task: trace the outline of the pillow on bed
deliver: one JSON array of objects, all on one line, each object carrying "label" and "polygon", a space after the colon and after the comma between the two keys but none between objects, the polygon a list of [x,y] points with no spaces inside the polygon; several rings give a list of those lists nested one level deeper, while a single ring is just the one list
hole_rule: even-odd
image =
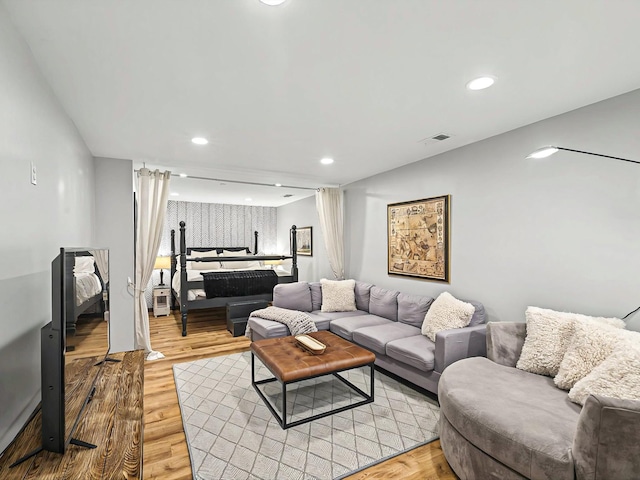
[{"label": "pillow on bed", "polygon": [[[210,262],[187,262],[187,269],[192,270],[214,270],[220,268],[220,263],[216,261]],[[217,257],[218,255],[216,250],[202,251],[193,251],[192,249],[190,256],[192,258],[208,258]]]},{"label": "pillow on bed", "polygon": [[[252,262],[246,261],[232,261],[226,262],[222,261],[222,267],[226,269],[249,269]],[[236,251],[231,251],[223,250],[219,257],[243,257],[247,256],[246,250]]]},{"label": "pillow on bed", "polygon": [[83,273],[95,273],[94,260],[93,256],[80,256],[75,258],[74,273],[78,274]]}]

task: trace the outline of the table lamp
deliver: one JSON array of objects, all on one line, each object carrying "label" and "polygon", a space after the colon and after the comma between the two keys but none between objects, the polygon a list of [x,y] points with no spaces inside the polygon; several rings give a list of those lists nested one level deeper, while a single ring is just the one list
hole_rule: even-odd
[{"label": "table lamp", "polygon": [[159,286],[164,286],[163,279],[163,269],[170,269],[171,267],[171,258],[167,256],[161,256],[157,257],[154,265],[154,269],[160,269],[160,281]]}]

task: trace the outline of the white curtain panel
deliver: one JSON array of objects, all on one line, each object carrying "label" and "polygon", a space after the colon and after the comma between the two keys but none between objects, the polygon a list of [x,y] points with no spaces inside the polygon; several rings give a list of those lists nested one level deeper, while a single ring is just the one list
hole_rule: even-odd
[{"label": "white curtain panel", "polygon": [[93,255],[94,259],[103,282],[106,284],[109,282],[109,269],[108,254],[108,250],[90,250],[89,252]]},{"label": "white curtain panel", "polygon": [[148,309],[145,297],[145,291],[150,280],[160,244],[168,199],[170,178],[171,172],[151,171],[143,167],[138,174],[138,185],[136,203],[137,210],[135,284],[134,294],[135,316],[135,349],[144,349],[148,360],[154,360],[164,358],[164,354],[152,350],[151,346],[149,324]]},{"label": "white curtain panel", "polygon": [[330,266],[334,275],[335,279],[340,280],[344,279],[344,259],[343,220],[343,193],[341,189],[337,188],[321,188],[316,191],[316,206],[319,217],[322,232],[329,259]]}]

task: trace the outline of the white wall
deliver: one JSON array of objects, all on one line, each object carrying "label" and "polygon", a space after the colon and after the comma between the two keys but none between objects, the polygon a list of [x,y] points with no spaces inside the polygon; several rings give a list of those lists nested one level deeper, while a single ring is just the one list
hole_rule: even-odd
[{"label": "white wall", "polygon": [[[94,202],[94,172],[93,159],[74,125],[66,114],[37,67],[29,49],[14,27],[5,8],[0,4],[0,167],[0,197],[2,228],[0,239],[0,303],[2,307],[0,319],[0,452],[11,441],[40,400],[40,328],[51,321],[51,261],[59,252],[60,246],[88,246],[92,242]],[[30,162],[37,167],[37,186],[30,184]]]},{"label": "white wall", "polygon": [[[545,160],[525,160],[525,156],[540,146],[555,145],[640,160],[640,89],[633,92],[531,125],[346,186],[346,272],[348,276],[409,293],[420,293],[435,296],[446,289],[459,297],[478,300],[485,304],[490,320],[523,321],[526,306],[530,305],[589,314],[622,316],[640,304],[640,248],[640,165],[563,151]],[[451,284],[445,284],[387,275],[387,259],[386,204],[444,195],[452,194],[451,221]],[[631,321],[633,328],[640,328],[640,315]]]},{"label": "white wall", "polygon": [[318,281],[322,278],[333,279],[334,277],[330,267],[315,205],[315,196],[311,196],[293,203],[278,207],[277,221],[278,227],[278,253],[288,254],[290,250],[289,231],[292,225],[299,227],[312,226],[312,256],[298,256],[299,281]]},{"label": "white wall", "polygon": [[134,350],[134,301],[132,293],[127,284],[128,278],[134,279],[134,217],[133,164],[131,160],[95,158],[96,176],[96,227],[95,244],[109,249],[110,277],[110,353]]}]

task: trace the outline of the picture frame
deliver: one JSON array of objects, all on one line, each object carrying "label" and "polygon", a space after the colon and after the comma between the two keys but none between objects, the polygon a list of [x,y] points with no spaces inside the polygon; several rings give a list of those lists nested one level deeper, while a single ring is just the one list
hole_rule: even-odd
[{"label": "picture frame", "polygon": [[392,204],[387,204],[388,260],[388,275],[399,275],[449,283],[450,279],[450,195],[429,198]]},{"label": "picture frame", "polygon": [[312,226],[308,226],[306,227],[298,227],[296,230],[296,237],[297,255],[308,256],[312,256],[313,250]]}]

